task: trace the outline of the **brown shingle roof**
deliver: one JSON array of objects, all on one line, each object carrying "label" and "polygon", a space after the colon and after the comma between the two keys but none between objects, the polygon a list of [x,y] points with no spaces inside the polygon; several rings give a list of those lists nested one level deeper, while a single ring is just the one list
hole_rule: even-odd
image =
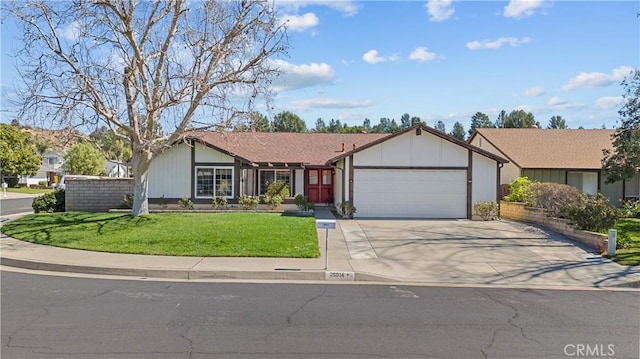
[{"label": "brown shingle roof", "polygon": [[390,134],[355,134],[319,133],[250,132],[201,132],[188,134],[187,138],[195,138],[207,144],[222,150],[234,156],[239,157],[253,163],[293,164],[298,163],[309,165],[323,165],[330,159],[342,153],[344,147],[345,152],[364,145],[389,135]]},{"label": "brown shingle roof", "polygon": [[603,149],[612,149],[612,136],[615,130],[587,129],[533,129],[529,128],[523,129],[501,128],[478,128],[475,136],[480,135],[487,141],[497,148],[511,161],[521,168],[554,169],[598,169],[602,167]]}]

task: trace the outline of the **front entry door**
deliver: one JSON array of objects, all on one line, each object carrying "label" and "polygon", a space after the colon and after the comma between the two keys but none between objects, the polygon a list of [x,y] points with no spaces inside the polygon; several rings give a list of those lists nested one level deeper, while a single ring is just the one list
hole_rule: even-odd
[{"label": "front entry door", "polygon": [[333,169],[329,168],[319,168],[317,169],[307,169],[307,185],[308,201],[312,203],[329,203],[333,202]]}]

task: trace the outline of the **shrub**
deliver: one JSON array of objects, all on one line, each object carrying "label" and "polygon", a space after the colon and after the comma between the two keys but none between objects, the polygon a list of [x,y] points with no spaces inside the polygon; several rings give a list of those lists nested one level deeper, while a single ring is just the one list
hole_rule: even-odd
[{"label": "shrub", "polygon": [[532,183],[527,177],[519,177],[512,181],[509,185],[509,195],[505,196],[504,200],[510,202],[518,202],[529,203],[526,201],[530,198],[530,193],[529,189]]},{"label": "shrub", "polygon": [[65,212],[65,190],[59,190],[52,192],[36,197],[32,203],[32,207],[35,213],[46,212],[50,213],[55,212]]},{"label": "shrub", "polygon": [[283,198],[279,195],[265,195],[263,199],[264,203],[272,210],[281,205],[283,201]]},{"label": "shrub", "polygon": [[294,198],[294,203],[297,207],[299,210],[303,210],[307,208],[308,204],[306,199],[304,195],[300,194],[296,194],[296,195]]},{"label": "shrub", "polygon": [[243,196],[238,197],[238,203],[242,208],[243,209],[247,210],[254,209],[258,206],[259,202],[259,197],[253,196],[241,195]]},{"label": "shrub", "polygon": [[271,183],[267,186],[267,190],[266,191],[265,196],[279,196],[284,199],[290,196],[288,185],[286,182],[280,180]]},{"label": "shrub", "polygon": [[163,195],[158,199],[158,203],[162,209],[166,209],[168,204],[168,200],[166,199],[164,195]]},{"label": "shrub", "polygon": [[499,208],[497,203],[494,201],[479,201],[474,204],[474,210],[475,214],[479,215],[484,221],[493,220],[497,218],[499,213],[498,212]]},{"label": "shrub", "polygon": [[218,196],[214,198],[212,202],[212,207],[213,205],[214,209],[226,209],[228,204],[228,202],[226,198],[224,197]]},{"label": "shrub", "polygon": [[531,199],[533,203],[533,206],[546,209],[550,216],[560,218],[568,218],[568,208],[572,206],[580,206],[585,200],[585,195],[576,188],[572,186],[558,183],[532,183],[529,189],[531,193]]},{"label": "shrub", "polygon": [[595,197],[588,197],[581,203],[577,203],[573,204],[568,207],[568,218],[577,225],[579,229],[597,232],[603,232],[610,228],[613,228],[619,216],[619,210],[608,204],[608,199],[601,194],[599,194]]},{"label": "shrub", "polygon": [[640,201],[629,200],[623,202],[621,207],[620,210],[620,216],[624,218],[635,218],[639,216],[640,214]]},{"label": "shrub", "polygon": [[40,186],[44,186],[44,187],[48,186],[48,181],[39,181],[38,184]]},{"label": "shrub", "polygon": [[194,208],[193,202],[188,198],[186,197],[182,197],[179,201],[178,199],[178,204],[182,207],[180,208],[193,210]]},{"label": "shrub", "polygon": [[338,212],[342,215],[343,218],[352,218],[354,213],[355,214],[357,210],[356,208],[351,201],[345,201],[338,204],[337,207]]},{"label": "shrub", "polygon": [[134,196],[133,194],[126,194],[125,196],[124,194],[123,201],[121,207],[127,209],[132,209]]}]

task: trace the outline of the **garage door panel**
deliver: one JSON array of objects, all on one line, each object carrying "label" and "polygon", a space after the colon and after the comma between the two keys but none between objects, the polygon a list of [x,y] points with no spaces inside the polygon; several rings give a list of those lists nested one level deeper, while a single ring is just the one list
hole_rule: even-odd
[{"label": "garage door panel", "polygon": [[354,173],[354,199],[358,217],[395,217],[418,218],[466,218],[466,171],[462,170],[383,170],[356,169]]}]

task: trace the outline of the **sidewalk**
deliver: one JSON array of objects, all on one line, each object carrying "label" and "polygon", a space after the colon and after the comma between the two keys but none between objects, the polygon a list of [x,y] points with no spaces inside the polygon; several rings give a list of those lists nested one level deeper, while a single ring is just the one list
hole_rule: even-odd
[{"label": "sidewalk", "polygon": [[34,198],[40,196],[40,194],[27,194],[11,192],[6,192],[6,194],[0,190],[0,201],[4,199],[8,199],[29,198]]},{"label": "sidewalk", "polygon": [[[336,280],[444,285],[564,288],[625,287],[640,287],[640,268],[620,266],[608,260],[584,251],[570,243],[559,244],[550,255],[570,253],[575,260],[568,261],[562,256],[535,259],[535,274],[516,261],[504,262],[504,256],[513,257],[514,253],[503,250],[502,254],[498,250],[483,253],[482,248],[475,249],[475,257],[461,262],[451,259],[450,246],[441,241],[433,241],[438,245],[430,246],[422,243],[401,256],[391,256],[391,251],[379,259],[378,254],[385,254],[377,241],[367,237],[374,222],[349,220],[337,220],[337,228],[328,230],[328,270],[325,270],[325,229],[317,231],[321,257],[312,259],[149,256],[105,253],[66,249],[28,243],[3,236],[0,240],[0,265],[37,270],[134,277],[141,278],[168,278],[185,280],[206,279],[319,281]],[[384,222],[386,230],[394,234],[394,243],[401,243],[406,224],[401,221]],[[333,214],[327,208],[317,207],[316,219],[334,219]],[[430,227],[451,226],[448,222],[434,222],[423,222]],[[468,222],[466,226],[478,226],[480,223]],[[541,249],[532,247],[528,251]]]}]

